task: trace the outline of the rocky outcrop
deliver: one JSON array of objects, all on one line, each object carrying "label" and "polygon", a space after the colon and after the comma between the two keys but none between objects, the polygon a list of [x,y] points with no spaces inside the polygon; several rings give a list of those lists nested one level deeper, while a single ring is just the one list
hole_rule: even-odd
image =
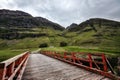
[{"label": "rocky outcrop", "polygon": [[83,29],[88,26],[91,26],[96,32],[95,26],[96,28],[96,25],[100,27],[103,26],[107,26],[116,27],[120,27],[120,22],[115,21],[111,20],[104,19],[100,18],[93,18],[88,20],[87,20],[81,23],[77,26],[74,27],[70,25],[71,26],[67,27],[68,31],[79,31]]},{"label": "rocky outcrop", "polygon": [[38,22],[40,26],[44,26],[54,28],[56,30],[64,30],[65,28],[58,24],[53,22],[41,17],[35,17],[36,21]]},{"label": "rocky outcrop", "polygon": [[41,17],[34,17],[31,15],[25,12],[16,10],[16,11],[11,10],[7,10],[3,9],[4,10],[0,10],[0,27],[21,27],[25,28],[38,27],[48,27],[58,30],[64,30],[64,27],[63,27],[58,24],[53,22]]},{"label": "rocky outcrop", "polygon": [[71,29],[78,27],[78,25],[79,24],[73,23],[65,29],[69,30],[73,30]]},{"label": "rocky outcrop", "polygon": [[29,14],[22,11],[17,10],[15,11],[3,9],[1,10],[0,11],[0,18],[3,17],[31,17],[33,16]]}]

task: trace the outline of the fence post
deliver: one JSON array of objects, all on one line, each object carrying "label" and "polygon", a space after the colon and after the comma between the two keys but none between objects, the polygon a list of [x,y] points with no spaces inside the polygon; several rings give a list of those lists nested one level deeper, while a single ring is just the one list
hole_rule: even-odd
[{"label": "fence post", "polygon": [[66,59],[66,52],[64,52],[64,59]]},{"label": "fence post", "polygon": [[73,62],[75,62],[75,57],[76,59],[75,54],[73,51],[72,56]]},{"label": "fence post", "polygon": [[57,56],[56,52],[53,52],[53,55],[56,59],[57,57]]},{"label": "fence post", "polygon": [[89,62],[89,64],[90,68],[94,67],[92,65],[92,59],[91,54],[88,54]]},{"label": "fence post", "polygon": [[15,63],[16,62],[14,62],[10,64],[7,69],[7,76],[11,76],[14,71]]},{"label": "fence post", "polygon": [[104,71],[107,72],[107,67],[106,58],[104,54],[102,54],[102,58]]},{"label": "fence post", "polygon": [[1,63],[0,66],[0,80],[5,80],[6,71],[5,64],[6,63]]}]

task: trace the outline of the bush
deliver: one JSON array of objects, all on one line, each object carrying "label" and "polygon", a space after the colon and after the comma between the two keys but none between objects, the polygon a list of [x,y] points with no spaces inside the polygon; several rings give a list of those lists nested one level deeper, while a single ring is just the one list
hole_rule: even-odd
[{"label": "bush", "polygon": [[48,44],[47,43],[43,43],[39,45],[39,49],[40,48],[48,47]]},{"label": "bush", "polygon": [[67,45],[67,43],[65,42],[60,42],[60,47],[68,46]]}]

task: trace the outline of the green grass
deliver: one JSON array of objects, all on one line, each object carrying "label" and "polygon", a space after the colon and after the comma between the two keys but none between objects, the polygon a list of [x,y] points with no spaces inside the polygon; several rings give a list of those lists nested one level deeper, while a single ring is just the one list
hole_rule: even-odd
[{"label": "green grass", "polygon": [[89,48],[91,47],[88,48],[76,46],[67,46],[65,47],[53,47],[41,48],[41,50],[46,51],[51,51],[62,52],[66,51],[67,52],[82,52],[95,53],[103,53],[110,57],[113,57],[120,56],[119,52],[108,50],[104,50],[97,48]]},{"label": "green grass", "polygon": [[[0,59],[1,61],[9,58],[16,55],[22,53],[20,52],[24,52],[24,49],[29,49],[38,48],[40,44],[45,43],[46,43],[51,47],[47,48],[43,48],[42,50],[54,51],[65,52],[63,51],[74,52],[84,52],[101,53],[105,52],[104,53],[110,56],[120,56],[120,36],[119,38],[120,33],[120,29],[115,29],[107,28],[106,30],[105,26],[102,26],[102,28],[97,27],[98,32],[93,31],[95,30],[85,31],[86,29],[90,29],[90,27],[86,27],[83,32],[78,31],[76,32],[69,32],[61,31],[45,28],[32,28],[28,29],[24,28],[23,29],[15,28],[19,30],[17,31],[21,33],[40,34],[46,34],[46,36],[32,37],[28,37],[21,39],[14,39],[10,40],[0,39],[0,49],[3,49],[0,52]],[[69,45],[66,47],[59,47],[60,42],[62,42],[63,41],[65,42]],[[93,36],[97,34],[103,34],[103,37],[95,36]],[[112,36],[111,33],[117,34],[116,36]],[[14,51],[16,50],[21,50],[19,51]]]},{"label": "green grass", "polygon": [[6,49],[0,50],[0,62],[8,59],[20,54],[27,51],[32,51],[37,50],[37,48],[33,48],[31,49],[16,49],[10,50],[12,49]]},{"label": "green grass", "polygon": [[62,47],[49,47],[45,48],[41,48],[41,51],[53,51],[60,52],[64,52],[66,50]]}]

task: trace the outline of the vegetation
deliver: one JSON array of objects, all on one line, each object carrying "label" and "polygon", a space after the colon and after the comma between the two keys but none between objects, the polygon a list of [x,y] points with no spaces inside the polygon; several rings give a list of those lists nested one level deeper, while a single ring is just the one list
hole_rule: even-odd
[{"label": "vegetation", "polygon": [[37,50],[37,48],[33,48],[31,49],[4,49],[0,50],[0,62],[8,59],[12,57],[20,54],[24,52],[29,51]]},{"label": "vegetation", "polygon": [[[89,25],[91,24],[82,23],[82,25],[83,27],[79,29],[80,28],[77,28],[81,26],[80,24],[75,26],[73,27],[71,28],[75,28],[72,32],[71,30],[73,29],[69,28],[67,29],[63,31],[59,30],[55,30],[55,29],[42,26],[34,27],[30,28],[20,27],[9,27],[11,28],[4,27],[0,27],[0,49],[2,49],[1,56],[3,56],[2,53],[3,52],[10,51],[11,54],[11,50],[29,49],[34,48],[49,47],[47,48],[43,48],[42,50],[65,51],[83,52],[103,52],[110,56],[119,56],[120,50],[120,27],[117,25],[116,28],[114,24],[113,26],[111,22],[110,21],[110,25],[103,25],[103,23],[99,24],[100,23],[93,24]],[[70,32],[68,29],[71,29]],[[117,24],[118,24],[119,23],[114,23]]]},{"label": "vegetation", "polygon": [[[44,18],[40,17],[33,17],[29,14],[25,13],[21,11],[20,12],[16,14],[16,11],[12,11],[7,10],[3,11],[1,9],[0,14],[1,12],[0,21],[0,62],[5,60],[22,53],[29,50],[30,51],[35,50],[39,48],[43,51],[55,51],[61,53],[66,52],[64,51],[71,52],[79,52],[98,53],[105,53],[108,57],[114,59],[110,62],[112,62],[112,66],[113,64],[116,68],[117,62],[117,57],[120,57],[120,22],[110,20],[102,19],[97,18],[88,20],[83,22],[79,24],[74,24],[76,23],[71,24],[70,26],[65,29],[61,26]],[[8,14],[7,17],[3,14],[6,12],[6,13],[10,13],[12,12],[12,14]],[[115,61],[116,59],[116,63]]]},{"label": "vegetation", "polygon": [[68,52],[82,52],[95,53],[103,53],[110,57],[115,57],[120,56],[119,52],[108,50],[110,51],[106,50],[98,49],[97,47],[93,47],[89,48],[91,47],[88,48],[76,46],[67,46],[65,47],[53,47],[41,48],[41,51],[50,51],[63,52],[67,51]]},{"label": "vegetation", "polygon": [[39,49],[40,48],[48,47],[48,44],[47,43],[43,43],[39,45]]},{"label": "vegetation", "polygon": [[68,46],[67,45],[67,43],[65,42],[60,42],[60,47]]}]

